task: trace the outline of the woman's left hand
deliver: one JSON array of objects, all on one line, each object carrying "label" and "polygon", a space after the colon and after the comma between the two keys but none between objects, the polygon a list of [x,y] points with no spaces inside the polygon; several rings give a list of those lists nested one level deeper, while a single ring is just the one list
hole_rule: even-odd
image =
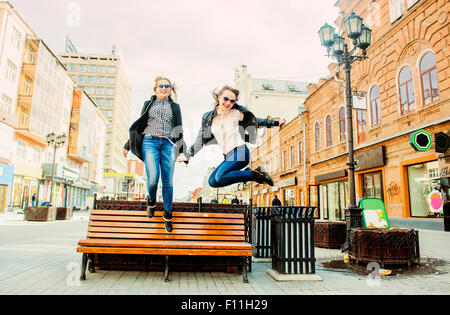
[{"label": "woman's left hand", "polygon": [[188,160],[184,154],[182,153],[177,157],[176,162],[178,162],[179,163],[188,161]]},{"label": "woman's left hand", "polygon": [[279,127],[280,129],[284,127],[286,124],[286,120],[284,119],[280,122]]}]

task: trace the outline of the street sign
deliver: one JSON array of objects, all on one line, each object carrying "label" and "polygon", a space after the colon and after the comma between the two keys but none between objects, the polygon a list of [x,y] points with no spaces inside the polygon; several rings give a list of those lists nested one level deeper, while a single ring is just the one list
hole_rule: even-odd
[{"label": "street sign", "polygon": [[429,150],[432,144],[432,140],[431,135],[427,132],[423,130],[418,130],[410,135],[410,144],[416,152],[417,151],[425,151]]}]

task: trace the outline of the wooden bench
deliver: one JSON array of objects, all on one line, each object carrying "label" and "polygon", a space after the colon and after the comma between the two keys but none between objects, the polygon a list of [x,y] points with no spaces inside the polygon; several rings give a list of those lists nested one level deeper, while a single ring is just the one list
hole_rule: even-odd
[{"label": "wooden bench", "polygon": [[248,217],[247,213],[229,213],[173,212],[173,230],[170,234],[164,230],[163,211],[155,211],[155,216],[151,219],[147,218],[146,211],[106,210],[92,210],[90,217],[86,240],[79,240],[77,252],[83,253],[82,260],[81,280],[86,280],[86,268],[89,261],[89,271],[95,272],[93,254],[130,254],[153,255],[166,255],[164,280],[168,282],[169,270],[169,256],[176,255],[238,256],[242,256],[242,272],[244,282],[248,282],[247,273],[247,259],[251,260],[252,252],[252,247],[249,242],[247,224]]}]

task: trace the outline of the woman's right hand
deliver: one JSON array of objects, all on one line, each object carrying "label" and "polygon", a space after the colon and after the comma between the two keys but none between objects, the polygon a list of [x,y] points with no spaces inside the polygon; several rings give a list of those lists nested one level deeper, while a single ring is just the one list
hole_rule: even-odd
[{"label": "woman's right hand", "polygon": [[123,154],[126,159],[127,157],[127,155],[129,151],[125,149],[123,149]]}]

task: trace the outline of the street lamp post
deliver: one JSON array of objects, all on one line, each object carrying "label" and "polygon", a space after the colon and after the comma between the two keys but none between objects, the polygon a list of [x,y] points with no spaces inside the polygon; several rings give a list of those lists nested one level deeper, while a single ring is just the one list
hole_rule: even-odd
[{"label": "street lamp post", "polygon": [[[334,57],[343,68],[345,75],[345,88],[346,110],[347,132],[348,165],[349,201],[350,203],[346,211],[347,235],[347,239],[343,247],[343,251],[348,249],[349,233],[352,228],[362,227],[362,209],[356,205],[355,172],[355,168],[356,162],[354,158],[352,104],[351,75],[351,66],[353,62],[366,59],[366,49],[371,45],[371,29],[363,25],[363,19],[354,13],[345,19],[345,24],[347,36],[353,41],[353,48],[350,52],[348,46],[343,37],[335,33],[335,28],[327,24],[320,28],[319,35],[322,45],[327,48],[328,56]],[[362,55],[356,55],[357,47],[362,51]]]},{"label": "street lamp post", "polygon": [[54,180],[55,167],[56,149],[59,147],[64,145],[66,141],[66,136],[64,132],[62,135],[56,136],[54,132],[52,132],[46,136],[46,140],[48,145],[53,145],[54,147],[54,151],[52,167],[51,185],[50,196],[50,205],[52,205],[53,198]]}]

